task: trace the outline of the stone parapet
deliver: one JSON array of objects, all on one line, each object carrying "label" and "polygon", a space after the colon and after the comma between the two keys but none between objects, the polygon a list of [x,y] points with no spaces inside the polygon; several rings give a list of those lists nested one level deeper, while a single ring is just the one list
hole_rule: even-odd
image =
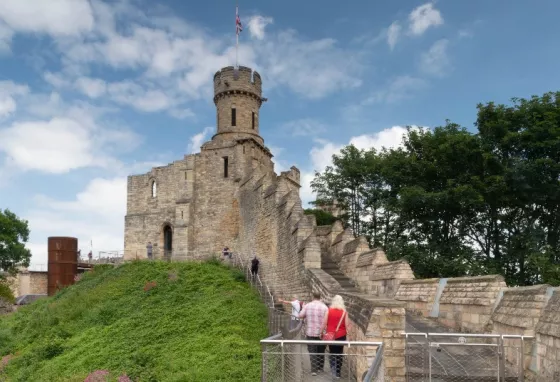
[{"label": "stone parapet", "polygon": [[402,280],[398,289],[395,295],[395,299],[406,303],[406,309],[415,312],[419,312],[426,317],[430,314],[435,300],[438,288],[439,279],[435,278],[430,279],[412,280]]},{"label": "stone parapet", "polygon": [[460,331],[481,333],[487,331],[487,327],[496,302],[501,292],[506,286],[503,276],[497,275],[488,275],[490,276],[467,277],[453,278],[447,279],[447,284],[443,290],[440,301],[438,320],[448,327],[453,328]]},{"label": "stone parapet", "polygon": [[535,286],[507,288],[503,291],[503,295],[491,317],[493,326],[493,332],[505,334],[534,335],[537,324],[547,301],[547,292],[550,287],[549,285],[539,285]]},{"label": "stone parapet", "polygon": [[537,381],[555,381],[560,380],[560,289],[554,289],[552,294],[544,310],[536,327],[536,357],[535,364],[533,368],[537,373],[538,377]]},{"label": "stone parapet", "polygon": [[398,290],[400,283],[404,280],[410,280],[414,278],[414,275],[410,266],[406,260],[399,260],[376,265],[371,275],[370,280],[374,294],[378,296],[394,297]]}]

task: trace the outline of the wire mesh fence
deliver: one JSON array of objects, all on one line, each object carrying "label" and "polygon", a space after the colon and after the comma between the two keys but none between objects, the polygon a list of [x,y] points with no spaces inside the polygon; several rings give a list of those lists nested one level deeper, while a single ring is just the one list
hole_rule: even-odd
[{"label": "wire mesh fence", "polygon": [[285,340],[281,339],[281,335],[277,335],[261,341],[262,349],[262,381],[270,382],[283,381],[306,381],[310,380],[319,381],[350,381],[354,382],[371,381],[379,382],[384,380],[385,376],[382,359],[383,344],[379,342],[333,341]]},{"label": "wire mesh fence", "polygon": [[530,361],[530,353],[532,337],[511,335],[473,334],[451,333],[406,333],[406,344],[405,355],[407,374],[407,382],[441,381],[450,382],[491,381],[505,382],[524,381],[524,371]]}]

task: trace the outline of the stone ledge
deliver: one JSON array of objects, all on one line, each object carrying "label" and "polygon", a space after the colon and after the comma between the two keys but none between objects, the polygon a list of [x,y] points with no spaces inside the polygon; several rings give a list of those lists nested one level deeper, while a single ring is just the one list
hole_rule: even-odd
[{"label": "stone ledge", "polygon": [[406,284],[408,285],[413,284],[434,284],[438,283],[440,279],[438,278],[433,278],[429,279],[423,279],[405,280],[401,281],[401,285]]},{"label": "stone ledge", "polygon": [[551,285],[545,284],[541,284],[543,285],[539,285],[520,287],[515,287],[504,289],[503,294],[504,292],[504,297],[507,295],[515,294],[530,295],[534,295],[545,294],[550,286]]},{"label": "stone ledge", "polygon": [[343,256],[344,255],[356,252],[359,248],[361,245],[368,247],[368,244],[366,239],[364,236],[360,236],[345,244],[343,252]]},{"label": "stone ledge", "polygon": [[484,276],[463,277],[451,278],[447,279],[447,284],[454,283],[478,283],[495,281],[496,282],[502,282],[504,281],[504,277],[500,275],[486,275]]},{"label": "stone ledge", "polygon": [[307,269],[308,274],[309,274],[318,281],[329,290],[330,293],[334,294],[338,294],[342,289],[339,283],[330,275],[323,270],[318,268]]}]

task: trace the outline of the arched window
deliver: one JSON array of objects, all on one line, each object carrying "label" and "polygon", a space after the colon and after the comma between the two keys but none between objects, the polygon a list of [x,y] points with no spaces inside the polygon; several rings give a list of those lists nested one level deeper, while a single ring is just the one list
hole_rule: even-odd
[{"label": "arched window", "polygon": [[153,198],[155,198],[157,194],[157,187],[155,179],[153,182],[152,180],[151,189],[151,194]]}]

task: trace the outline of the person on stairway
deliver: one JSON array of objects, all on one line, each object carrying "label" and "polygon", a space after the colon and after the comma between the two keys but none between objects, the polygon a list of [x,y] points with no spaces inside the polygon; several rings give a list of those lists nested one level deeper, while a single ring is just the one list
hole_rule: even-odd
[{"label": "person on stairway", "polygon": [[[323,321],[328,310],[327,306],[321,301],[321,296],[319,292],[313,292],[313,301],[305,305],[299,315],[299,319],[305,319],[306,323],[306,328],[305,332],[307,340],[317,341],[321,341],[321,330]],[[307,344],[310,357],[311,369],[311,374],[314,376],[324,371],[324,354],[326,346],[317,344]]]},{"label": "person on stairway", "polygon": [[[334,341],[346,341],[347,335],[347,329],[349,326],[349,321],[343,298],[339,295],[335,295],[332,299],[330,306],[323,320],[321,328],[321,333],[334,333]],[[343,356],[342,356],[344,345],[329,345],[329,361],[332,375],[336,379],[341,378],[341,371],[343,363]]]}]

